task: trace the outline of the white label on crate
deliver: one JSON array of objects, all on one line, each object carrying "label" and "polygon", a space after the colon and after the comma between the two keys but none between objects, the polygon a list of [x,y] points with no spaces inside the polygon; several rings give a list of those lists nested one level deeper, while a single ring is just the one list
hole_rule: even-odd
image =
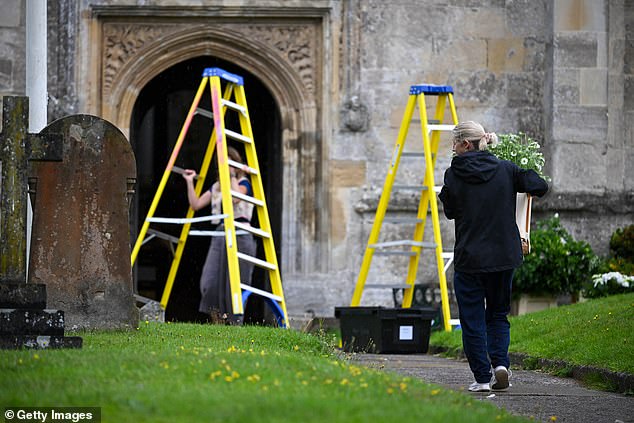
[{"label": "white label on crate", "polygon": [[399,326],[399,340],[413,340],[413,326]]}]

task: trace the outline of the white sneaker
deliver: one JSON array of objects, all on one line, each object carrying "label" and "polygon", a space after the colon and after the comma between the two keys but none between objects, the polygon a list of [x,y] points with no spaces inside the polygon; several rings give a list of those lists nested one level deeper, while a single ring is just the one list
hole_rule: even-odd
[{"label": "white sneaker", "polygon": [[504,366],[497,366],[494,370],[494,374],[491,381],[491,388],[494,390],[507,390],[510,385],[509,381],[512,375],[512,372]]},{"label": "white sneaker", "polygon": [[489,383],[483,383],[474,382],[467,388],[471,392],[488,392],[492,389],[491,388]]}]

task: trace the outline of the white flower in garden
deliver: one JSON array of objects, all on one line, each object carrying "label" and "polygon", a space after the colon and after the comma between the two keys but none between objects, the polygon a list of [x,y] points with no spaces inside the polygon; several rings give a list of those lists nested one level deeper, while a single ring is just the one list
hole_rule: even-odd
[{"label": "white flower in garden", "polygon": [[522,158],[520,161],[520,162],[522,165],[526,165],[528,163],[528,159],[526,158]]},{"label": "white flower in garden", "polygon": [[619,272],[609,272],[602,274],[595,274],[592,278],[594,287],[596,288],[600,285],[607,285],[610,281],[614,280],[617,284],[625,288],[629,288],[630,284],[634,283],[634,276],[623,275]]}]

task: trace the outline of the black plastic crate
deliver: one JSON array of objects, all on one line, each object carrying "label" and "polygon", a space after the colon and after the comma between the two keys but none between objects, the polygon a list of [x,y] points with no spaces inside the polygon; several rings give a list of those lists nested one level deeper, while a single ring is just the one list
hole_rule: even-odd
[{"label": "black plastic crate", "polygon": [[394,308],[372,307],[335,307],[335,316],[340,322],[343,350],[349,352],[390,353],[424,353],[428,352],[431,322],[438,312],[432,307],[424,308]]}]

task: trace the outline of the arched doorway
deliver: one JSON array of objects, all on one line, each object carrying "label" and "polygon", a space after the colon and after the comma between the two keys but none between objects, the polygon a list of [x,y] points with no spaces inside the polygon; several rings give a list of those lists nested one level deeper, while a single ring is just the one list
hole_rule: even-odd
[{"label": "arched doorway", "polygon": [[[199,56],[177,63],[157,75],[143,87],[135,102],[130,123],[130,139],[136,155],[138,176],[136,200],[132,212],[132,232],[134,240],[149,208],[201,79],[204,68],[218,67],[244,77],[245,89],[271,223],[278,256],[280,262],[283,194],[282,179],[281,117],[277,102],[265,85],[256,77],[246,70],[228,61],[209,56]],[[199,298],[199,278],[208,248],[210,239],[190,236],[188,240],[166,311],[167,320],[197,321],[203,318],[197,311]],[[135,268],[135,281],[139,293],[149,298],[160,299],[172,259],[171,249],[168,241],[154,240],[142,247]],[[213,126],[208,118],[197,117],[193,120],[175,165],[185,168],[199,169]],[[184,181],[177,175],[171,175],[155,214],[161,217],[183,217],[187,209]],[[259,322],[270,319],[264,311],[262,302],[253,298],[246,309],[245,322]],[[256,267],[252,284],[257,287],[268,289],[265,273]],[[160,231],[179,236],[180,225],[168,225]],[[199,107],[211,110],[209,92],[207,88]],[[205,185],[210,186],[215,177],[212,169]]]}]

